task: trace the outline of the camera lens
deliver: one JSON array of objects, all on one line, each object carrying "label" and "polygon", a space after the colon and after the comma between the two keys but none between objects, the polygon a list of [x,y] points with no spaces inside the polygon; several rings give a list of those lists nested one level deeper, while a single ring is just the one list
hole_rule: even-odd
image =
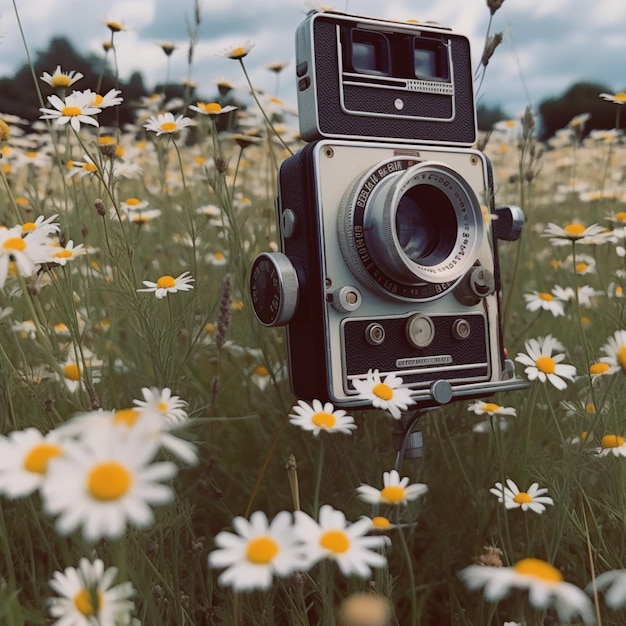
[{"label": "camera lens", "polygon": [[426,300],[439,297],[458,282],[474,263],[483,240],[484,227],[480,205],[471,187],[459,173],[442,163],[431,161],[417,163],[409,157],[399,156],[384,161],[357,177],[342,199],[338,217],[339,244],[348,267],[359,280],[374,291],[395,299],[406,300]]},{"label": "camera lens", "polygon": [[447,196],[440,190],[431,186],[423,185],[410,188],[399,200],[396,212],[396,231],[399,245],[406,256],[415,263],[427,265],[434,265],[446,259],[454,247],[457,232],[454,210]]}]

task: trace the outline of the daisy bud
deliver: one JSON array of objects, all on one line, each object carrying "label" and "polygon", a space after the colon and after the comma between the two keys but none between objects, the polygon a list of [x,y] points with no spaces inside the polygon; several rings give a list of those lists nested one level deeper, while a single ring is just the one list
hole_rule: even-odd
[{"label": "daisy bud", "polygon": [[483,66],[487,66],[496,49],[502,42],[503,38],[503,32],[499,32],[489,37],[485,45],[481,61]]},{"label": "daisy bud", "polygon": [[490,10],[491,15],[494,15],[504,2],[504,0],[487,0],[487,5]]},{"label": "daisy bud", "polygon": [[104,217],[106,214],[106,210],[103,202],[101,199],[97,199],[94,204],[97,212],[100,216]]}]

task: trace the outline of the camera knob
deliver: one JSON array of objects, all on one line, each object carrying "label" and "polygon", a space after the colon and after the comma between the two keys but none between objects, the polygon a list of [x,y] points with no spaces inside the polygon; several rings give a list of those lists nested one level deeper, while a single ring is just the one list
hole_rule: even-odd
[{"label": "camera knob", "polygon": [[261,253],[255,260],[252,266],[250,276],[250,294],[255,315],[261,324],[268,327],[280,326],[288,324],[293,316],[297,307],[299,284],[296,271],[291,261],[285,254],[279,252]]},{"label": "camera knob", "polygon": [[525,220],[524,214],[521,208],[514,205],[498,207],[495,210],[497,218],[494,222],[494,228],[495,236],[499,239],[507,241],[515,241],[520,237]]},{"label": "camera knob", "polygon": [[454,289],[454,295],[460,303],[466,306],[472,306],[479,303],[481,299],[485,298],[493,293],[495,289],[495,282],[493,274],[481,265],[478,264],[473,266],[460,282]]}]

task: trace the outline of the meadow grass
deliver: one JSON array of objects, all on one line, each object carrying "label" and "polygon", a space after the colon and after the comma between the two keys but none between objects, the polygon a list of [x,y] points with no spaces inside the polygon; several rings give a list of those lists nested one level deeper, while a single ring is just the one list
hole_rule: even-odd
[{"label": "meadow grass", "polygon": [[[494,604],[462,583],[458,573],[473,563],[508,566],[530,556],[554,565],[568,582],[584,589],[600,573],[624,568],[626,491],[624,366],[618,353],[616,373],[591,376],[589,367],[599,360],[609,337],[624,327],[624,202],[626,148],[612,132],[582,139],[573,125],[545,145],[536,141],[530,111],[480,140],[493,164],[497,204],[520,204],[528,220],[520,241],[500,244],[504,333],[510,359],[526,351],[525,341],[553,335],[578,375],[560,390],[549,382],[532,381],[528,387],[489,400],[516,409],[516,416],[478,416],[462,401],[425,413],[420,422],[424,443],[423,458],[404,461],[399,474],[429,486],[427,495],[406,505],[371,507],[356,496],[360,484],[380,486],[382,473],[394,468],[393,419],[383,411],[354,411],[357,429],[350,435],[323,433],[316,437],[288,423],[295,400],[290,391],[282,330],[262,329],[253,317],[248,295],[248,269],[258,252],[276,248],[274,205],[277,165],[302,146],[293,130],[277,123],[286,115],[253,105],[239,113],[238,133],[216,132],[217,115],[193,115],[195,125],[158,135],[143,125],[171,105],[174,115],[190,115],[189,102],[171,103],[161,94],[137,105],[137,125],[119,130],[84,126],[77,132],[52,120],[27,127],[5,116],[9,132],[2,143],[0,221],[8,228],[57,215],[59,242],[85,246],[65,264],[44,262],[29,276],[10,265],[0,298],[0,401],[4,436],[32,427],[47,434],[79,413],[130,408],[145,388],[168,389],[188,403],[182,436],[197,446],[197,464],[180,464],[172,502],[154,508],[155,520],[144,529],[130,525],[119,537],[88,542],[80,532],[60,533],[37,491],[25,497],[7,497],[7,468],[0,465],[4,497],[0,501],[0,622],[8,624],[47,624],[52,573],[98,556],[135,587],[133,615],[144,624],[335,624],[340,603],[358,591],[389,600],[391,624],[556,624],[555,609],[535,610],[525,593],[515,592]],[[352,521],[379,513],[389,520],[386,568],[376,568],[371,577],[344,576],[330,560],[274,581],[270,589],[237,593],[217,583],[220,572],[206,564],[217,534],[230,527],[234,518],[262,510],[270,517],[297,508],[314,515],[322,504],[332,505]],[[554,501],[541,513],[505,508],[489,489],[513,479],[523,493],[536,481]],[[547,224],[604,224],[615,236],[604,243],[555,246],[543,234]],[[194,288],[158,298],[143,283],[190,272]],[[590,597],[599,624],[622,624],[624,609],[612,609],[591,588]],[[561,303],[563,314],[529,310],[524,296],[536,292]],[[556,286],[572,290],[567,301],[551,294]]]}]

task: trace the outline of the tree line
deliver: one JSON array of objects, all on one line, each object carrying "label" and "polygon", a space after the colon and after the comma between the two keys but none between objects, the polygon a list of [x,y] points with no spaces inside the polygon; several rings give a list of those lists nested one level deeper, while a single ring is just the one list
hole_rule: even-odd
[{"label": "tree line", "polygon": [[[51,88],[38,79],[45,72],[52,73],[59,64],[64,71],[72,70],[82,73],[84,77],[80,84],[89,86],[93,89],[99,84],[99,93],[103,94],[113,88],[121,89],[124,102],[114,112],[105,110],[98,116],[102,124],[110,125],[131,123],[135,121],[135,113],[133,105],[152,92],[147,89],[140,72],[134,72],[127,81],[117,80],[105,59],[94,54],[81,55],[65,37],[55,37],[50,40],[47,49],[36,53],[33,65],[35,76],[44,98],[52,92]],[[542,101],[537,108],[540,139],[546,139],[554,135],[556,131],[565,127],[576,115],[587,113],[591,116],[585,125],[584,134],[596,129],[610,129],[616,126],[616,105],[599,98],[600,93],[612,91],[604,84],[583,81],[574,84],[562,94]],[[30,122],[39,119],[39,99],[33,78],[33,72],[28,64],[23,64],[12,77],[0,78],[0,113],[15,115]],[[477,111],[479,130],[490,130],[497,121],[510,118],[510,114],[498,106],[479,104]],[[168,97],[183,97],[184,86],[172,85],[157,85],[156,90],[166,91]]]}]

